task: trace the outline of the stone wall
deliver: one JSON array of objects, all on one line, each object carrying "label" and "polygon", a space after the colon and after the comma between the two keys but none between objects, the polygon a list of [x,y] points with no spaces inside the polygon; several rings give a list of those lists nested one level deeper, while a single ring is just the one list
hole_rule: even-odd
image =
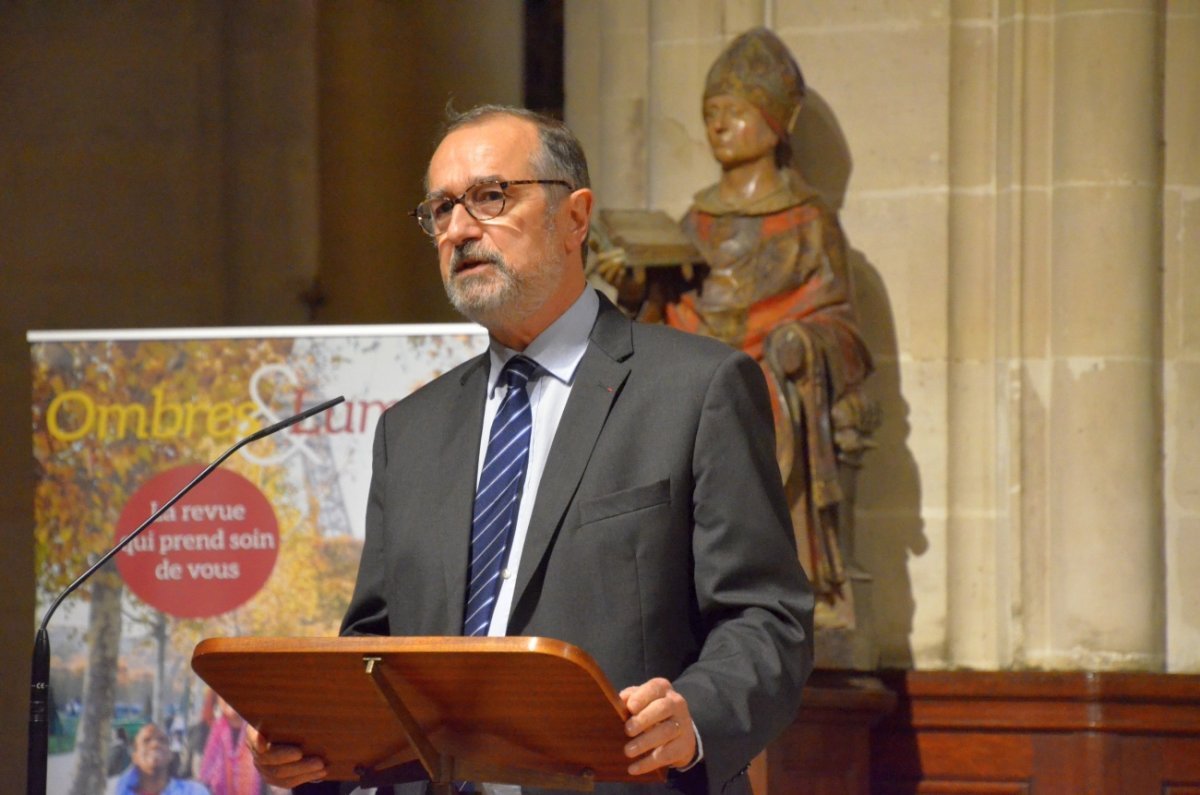
[{"label": "stone wall", "polygon": [[1165,39],[1164,164],[1162,207],[1163,301],[1159,315],[1162,325],[1163,452],[1164,472],[1163,478],[1166,578],[1166,640],[1168,669],[1200,672],[1200,555],[1200,399],[1200,261],[1200,89],[1200,2],[1174,1],[1167,4]]},{"label": "stone wall", "polygon": [[886,419],[859,485],[858,557],[876,577],[874,603],[883,665],[929,667],[1200,670],[1200,554],[1195,443],[1200,376],[1196,363],[1198,220],[1199,3],[1140,0],[1077,2],[776,2],[607,0],[567,7],[567,116],[592,154],[599,206],[655,207],[681,216],[693,192],[716,180],[699,113],[706,69],[727,41],[751,25],[768,25],[793,49],[812,91],[793,138],[801,170],[839,211],[850,244],[860,312],[878,367],[869,387],[882,402]]}]

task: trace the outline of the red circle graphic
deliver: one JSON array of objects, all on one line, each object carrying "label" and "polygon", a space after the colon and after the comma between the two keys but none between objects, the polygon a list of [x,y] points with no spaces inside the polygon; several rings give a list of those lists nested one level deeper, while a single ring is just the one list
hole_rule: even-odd
[{"label": "red circle graphic", "polygon": [[[260,590],[270,576],[278,555],[279,539],[278,522],[270,502],[252,482],[233,471],[217,469],[117,555],[117,566],[129,589],[147,604],[178,618],[203,618],[219,615],[242,605]],[[117,527],[115,540],[120,541],[204,469],[199,465],[185,465],[161,472],[136,491],[123,508]]]}]

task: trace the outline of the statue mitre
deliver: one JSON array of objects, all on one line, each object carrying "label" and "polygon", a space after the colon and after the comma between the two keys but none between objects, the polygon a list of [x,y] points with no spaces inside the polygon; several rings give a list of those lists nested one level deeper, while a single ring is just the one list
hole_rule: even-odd
[{"label": "statue mitre", "polygon": [[799,67],[782,41],[766,28],[758,27],[741,34],[720,54],[710,69],[706,81],[704,99],[723,94],[738,96],[748,101],[759,110],[770,127],[782,139],[786,139],[800,110],[805,94],[805,83]]}]

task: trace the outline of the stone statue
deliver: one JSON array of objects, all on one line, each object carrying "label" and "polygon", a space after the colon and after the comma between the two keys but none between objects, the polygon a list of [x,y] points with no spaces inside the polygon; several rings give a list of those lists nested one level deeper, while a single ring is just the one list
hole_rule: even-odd
[{"label": "stone statue", "polygon": [[698,192],[680,225],[704,266],[694,271],[687,262],[683,268],[638,267],[621,247],[603,251],[594,259],[594,270],[617,288],[620,304],[644,321],[662,321],[681,329],[715,337],[744,350],[763,365],[774,406],[778,460],[791,504],[800,558],[818,593],[817,629],[852,631],[856,620],[850,581],[856,575],[869,580],[853,565],[853,477],[878,421],[878,411],[860,388],[874,366],[859,331],[847,266],[845,242],[835,213],[792,167],[789,136],[806,94],[801,72],[785,46],[773,33],[760,27],[738,36],[717,59],[707,75],[703,111],[708,143],[721,169],[720,181]]}]

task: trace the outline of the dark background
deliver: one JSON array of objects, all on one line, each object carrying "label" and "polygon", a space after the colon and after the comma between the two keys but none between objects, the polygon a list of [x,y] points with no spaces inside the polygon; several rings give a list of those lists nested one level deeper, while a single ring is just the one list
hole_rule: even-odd
[{"label": "dark background", "polygon": [[484,101],[519,104],[562,115],[562,0],[452,0],[429,4],[392,2],[296,3],[181,0],[112,4],[57,2],[0,4],[0,405],[3,409],[0,493],[0,578],[6,596],[0,604],[0,766],[12,792],[24,782],[30,657],[35,626],[32,515],[34,476],[30,443],[29,330],[193,326],[458,321],[444,298],[431,245],[405,213],[420,200],[422,175],[447,100],[462,110]]}]

